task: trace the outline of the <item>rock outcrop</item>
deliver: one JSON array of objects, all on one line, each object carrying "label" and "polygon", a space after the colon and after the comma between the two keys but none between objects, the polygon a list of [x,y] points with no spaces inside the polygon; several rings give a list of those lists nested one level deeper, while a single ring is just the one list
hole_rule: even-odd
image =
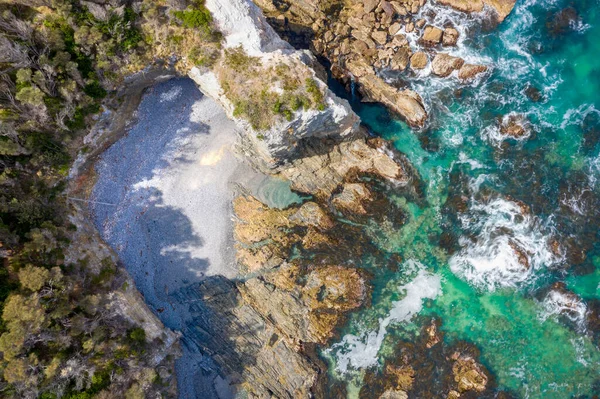
[{"label": "rock outcrop", "polygon": [[452,368],[455,381],[458,386],[458,392],[461,393],[467,391],[483,392],[486,389],[488,381],[488,376],[481,366],[470,356],[455,352],[450,358],[455,361]]},{"label": "rock outcrop", "polygon": [[435,57],[432,62],[432,72],[436,75],[442,77],[446,77],[450,75],[453,71],[458,70],[463,66],[464,62],[461,58],[452,56],[448,54],[438,53]]},{"label": "rock outcrop", "polygon": [[323,109],[297,110],[289,120],[282,119],[266,130],[256,131],[245,120],[234,117],[235,106],[227,96],[215,73],[195,67],[190,70],[189,75],[200,87],[202,91],[220,102],[230,117],[237,120],[243,128],[242,145],[249,158],[262,169],[272,168],[283,163],[288,159],[299,156],[303,140],[314,138],[334,138],[339,140],[351,138],[356,134],[359,120],[346,101],[335,96],[317,74],[317,63],[313,55],[307,51],[296,51],[287,43],[281,40],[265,19],[260,9],[248,0],[234,0],[223,2],[208,0],[205,6],[211,11],[216,25],[222,33],[227,48],[242,48],[249,56],[258,58],[265,70],[282,65],[297,74],[299,80],[303,82],[307,78],[312,79],[324,94]]},{"label": "rock outcrop", "polygon": [[374,139],[366,141],[361,139],[342,143],[333,146],[328,153],[323,153],[318,146],[306,149],[306,156],[293,161],[290,166],[281,170],[281,175],[292,182],[292,188],[301,192],[314,194],[321,197],[328,197],[345,179],[349,173],[356,172],[374,174],[385,179],[389,182],[402,186],[407,185],[411,179],[408,164],[400,154],[393,155],[390,145],[380,140]]},{"label": "rock outcrop", "polygon": [[496,17],[500,23],[507,17],[515,6],[516,0],[436,0],[442,4],[447,5],[461,11],[469,13],[474,12],[482,12],[486,6],[491,8],[495,13]]},{"label": "rock outcrop", "polygon": [[459,69],[458,76],[460,80],[466,81],[471,80],[475,78],[481,74],[486,72],[489,69],[485,66],[481,65],[465,64]]},{"label": "rock outcrop", "polygon": [[530,124],[525,116],[521,114],[511,113],[504,116],[500,123],[500,130],[501,134],[509,137],[515,139],[522,139],[528,137],[531,133],[529,128]]},{"label": "rock outcrop", "polygon": [[[332,75],[348,85],[355,82],[364,100],[380,102],[402,118],[412,127],[423,127],[427,119],[427,112],[420,95],[409,88],[406,81],[401,79],[402,73],[411,76],[415,71],[426,70],[429,58],[435,61],[437,50],[443,46],[449,48],[458,45],[459,31],[453,25],[435,26],[435,19],[429,13],[422,16],[419,12],[426,0],[392,1],[378,0],[349,3],[332,1],[320,2],[312,0],[291,1],[257,0],[258,5],[264,10],[275,29],[289,41],[299,46],[308,46],[318,55],[330,60]],[[485,7],[492,7],[498,15],[498,20],[502,20],[511,11],[514,4],[513,0],[454,1],[448,0],[442,3],[468,12],[483,11]],[[459,70],[464,61],[457,57],[450,66],[443,57],[438,59],[438,69],[431,71],[438,76],[447,77],[455,70]],[[469,81],[486,70],[486,65],[468,65],[458,76],[461,81]],[[414,34],[419,38],[416,42],[407,38],[408,33]],[[398,77],[396,84],[390,84],[389,76]],[[397,74],[385,74],[391,71]]]},{"label": "rock outcrop", "polygon": [[[318,374],[323,372],[319,363],[313,360],[305,348],[310,345],[324,344],[332,337],[336,327],[345,320],[346,313],[366,304],[369,292],[368,283],[358,269],[327,263],[335,259],[328,254],[338,253],[328,248],[344,249],[344,259],[357,259],[352,242],[342,238],[345,234],[340,234],[339,226],[322,206],[312,201],[285,209],[271,209],[252,197],[240,196],[233,202],[237,219],[235,230],[238,260],[245,266],[247,274],[236,283],[221,279],[208,280],[188,289],[189,298],[200,297],[201,301],[196,308],[198,325],[193,327],[198,334],[192,338],[208,352],[222,368],[222,372],[233,385],[254,397],[267,397],[271,395],[282,398],[310,397],[310,391],[316,383]],[[322,253],[320,262],[305,258],[290,260],[295,247]],[[270,254],[268,261],[252,257],[254,253]],[[248,259],[253,259],[254,263],[248,263]]]}]

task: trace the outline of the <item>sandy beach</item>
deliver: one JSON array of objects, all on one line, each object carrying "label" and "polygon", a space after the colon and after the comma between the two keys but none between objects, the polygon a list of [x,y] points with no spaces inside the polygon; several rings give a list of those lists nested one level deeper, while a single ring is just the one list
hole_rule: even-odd
[{"label": "sandy beach", "polygon": [[[233,149],[237,136],[235,123],[227,118],[221,107],[213,100],[203,95],[190,79],[174,79],[151,88],[144,96],[136,115],[137,122],[129,132],[105,152],[96,164],[98,179],[91,196],[94,221],[103,237],[117,253],[149,305],[169,328],[182,332],[185,353],[178,364],[178,382],[181,398],[214,397],[213,386],[228,385],[215,381],[216,375],[205,370],[212,368],[211,360],[200,354],[186,332],[194,328],[188,309],[194,298],[183,298],[177,294],[180,289],[210,276],[235,277],[237,272],[234,256],[232,226],[232,200],[240,186],[270,197],[274,191],[264,194],[264,187],[277,186],[272,180],[254,171],[234,154]],[[227,397],[227,389],[221,389],[219,397]]]}]

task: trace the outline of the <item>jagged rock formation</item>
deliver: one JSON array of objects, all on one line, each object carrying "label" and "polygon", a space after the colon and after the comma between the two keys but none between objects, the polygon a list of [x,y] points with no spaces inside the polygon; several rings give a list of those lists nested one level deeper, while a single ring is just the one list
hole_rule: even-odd
[{"label": "jagged rock formation", "polygon": [[347,175],[354,172],[371,173],[384,178],[388,181],[402,186],[407,185],[410,180],[409,165],[402,155],[392,150],[391,146],[382,140],[376,139],[369,140],[356,140],[342,143],[331,146],[328,151],[323,152],[321,147],[311,147],[306,149],[304,157],[293,161],[290,166],[282,169],[281,175],[292,182],[292,188],[298,191],[313,194],[324,197],[328,197],[345,179]]},{"label": "jagged rock formation", "polygon": [[[370,1],[347,8],[338,13],[336,9],[342,7],[342,3],[333,1],[322,4],[310,1],[284,3],[287,10],[281,18],[277,3],[266,0],[256,2],[266,11],[285,24],[287,17],[291,23],[287,26],[299,27],[299,34],[306,33],[307,29],[313,30],[313,44],[317,54],[324,55],[339,68],[332,70],[337,77],[350,73],[356,79],[364,93],[370,99],[384,103],[406,120],[410,125],[418,127],[425,125],[426,115],[422,100],[418,94],[409,89],[398,90],[388,85],[371,68],[349,67],[352,61],[361,65],[373,65],[372,58],[383,52],[389,61],[395,56],[399,47],[405,47],[407,43],[400,37],[395,36],[400,27],[398,23],[392,24],[392,17],[398,12],[390,3],[384,2],[383,7],[376,1]],[[380,28],[374,30],[376,22],[375,11],[383,20],[377,23]],[[417,9],[420,3],[416,2],[411,7]],[[401,63],[401,55],[394,61]]]},{"label": "jagged rock formation", "polygon": [[[227,381],[251,397],[308,398],[317,391],[324,368],[314,354],[314,347],[327,343],[349,312],[369,302],[369,282],[355,266],[364,252],[376,253],[378,248],[354,245],[364,232],[358,227],[340,223],[338,217],[354,220],[384,220],[396,228],[402,223],[402,211],[390,203],[378,185],[408,187],[414,178],[411,169],[402,156],[381,140],[371,139],[358,127],[359,119],[346,102],[338,98],[326,87],[313,56],[305,51],[296,51],[278,37],[257,8],[249,0],[207,0],[206,5],[223,35],[226,48],[242,47],[249,56],[258,58],[266,69],[284,64],[301,77],[313,79],[324,93],[325,109],[299,110],[290,120],[280,121],[268,129],[258,132],[245,121],[234,116],[235,106],[224,89],[217,72],[195,67],[188,72],[205,93],[217,99],[229,114],[243,126],[241,149],[257,167],[279,175],[291,181],[295,190],[314,195],[312,201],[283,210],[270,209],[252,197],[239,197],[234,204],[236,215],[237,260],[244,267],[238,281],[212,277],[174,294],[190,303],[191,322],[187,327],[193,334],[187,337],[215,360]],[[366,98],[381,102],[400,115],[412,126],[424,126],[427,116],[421,97],[410,89],[400,90],[386,83],[378,74],[382,68],[402,70],[425,68],[433,56],[431,48],[456,45],[458,34],[456,29],[426,26],[424,20],[414,21],[411,16],[418,12],[424,1],[391,2],[370,0],[345,9],[338,1],[316,2],[307,0],[289,3],[288,11],[304,23],[303,34],[315,35],[314,47],[334,63],[333,73],[338,77],[354,76]],[[382,393],[382,397],[404,398],[419,370],[413,370],[409,364],[388,369],[397,382]],[[485,385],[481,376],[469,372],[476,367],[465,359],[456,372],[465,390]],[[400,29],[407,31],[423,30],[424,51],[414,53]],[[261,0],[264,10],[282,15],[275,4]],[[473,66],[462,75],[471,77],[483,71],[480,66]],[[392,217],[373,213],[373,209],[387,209]],[[297,251],[315,256],[294,256]],[[325,14],[334,16],[331,22],[326,22]],[[462,71],[461,65],[452,69]],[[284,25],[289,21],[279,18]]]},{"label": "jagged rock formation", "polygon": [[[318,86],[324,93],[324,110],[298,110],[290,120],[278,122],[268,129],[257,132],[248,123],[241,119],[237,119],[247,133],[242,138],[243,149],[262,169],[271,168],[291,158],[297,157],[304,140],[312,138],[323,138],[350,139],[357,136],[359,120],[347,102],[336,97],[317,74],[317,62],[308,51],[296,51],[279,37],[269,25],[258,7],[248,0],[236,0],[225,2],[210,0],[205,3],[213,15],[216,25],[223,34],[226,46],[230,48],[241,46],[248,55],[259,58],[264,68],[274,67],[284,64],[303,81],[308,77],[314,80]],[[225,94],[223,88],[214,72],[193,68],[188,74],[200,87],[202,91],[221,102],[230,117],[234,118],[234,104]]]},{"label": "jagged rock formation", "polygon": [[[396,1],[378,0],[366,0],[355,3],[339,1],[320,2],[312,0],[288,1],[258,0],[257,4],[263,8],[275,28],[290,41],[300,45],[309,46],[315,53],[328,59],[332,64],[331,69],[334,76],[346,82],[353,80],[357,82],[364,99],[380,102],[399,115],[410,125],[416,127],[424,126],[427,116],[422,98],[409,88],[399,89],[382,78],[381,72],[392,72],[399,76],[426,68],[429,59],[436,60],[433,73],[442,77],[450,76],[454,71],[459,71],[456,75],[460,80],[467,81],[487,71],[487,66],[466,64],[462,70],[463,60],[458,59],[451,68],[441,68],[437,52],[442,47],[450,48],[457,45],[459,38],[459,31],[454,26],[436,26],[427,24],[428,15],[421,15],[420,10],[425,4],[425,0]],[[482,12],[486,6],[494,10],[498,21],[502,21],[514,7],[515,0],[465,1],[448,1],[439,2],[467,12]],[[416,34],[419,38],[416,43],[409,41],[407,36]]]}]

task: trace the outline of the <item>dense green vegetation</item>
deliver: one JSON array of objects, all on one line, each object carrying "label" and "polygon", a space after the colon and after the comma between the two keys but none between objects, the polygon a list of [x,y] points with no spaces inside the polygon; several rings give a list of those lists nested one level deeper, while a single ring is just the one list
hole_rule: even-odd
[{"label": "dense green vegetation", "polygon": [[81,220],[72,218],[75,208],[67,200],[68,174],[75,156],[88,150],[81,140],[105,107],[116,107],[114,94],[126,77],[143,70],[158,60],[171,62],[176,70],[185,71],[194,66],[214,68],[234,105],[236,116],[244,118],[257,130],[268,129],[278,119],[292,119],[295,111],[325,108],[324,93],[304,65],[263,66],[258,58],[248,56],[241,49],[221,50],[221,34],[212,27],[212,17],[201,1],[144,0],[136,3],[120,0],[103,5],[75,0],[51,0],[45,6],[33,7],[29,0],[15,0],[0,4],[0,255],[2,262],[0,273],[0,398],[122,398],[166,397],[175,390],[158,375],[153,352],[162,343],[154,341],[138,323],[112,307],[116,293],[130,292],[124,274],[111,257],[96,250],[101,244],[81,231]]},{"label": "dense green vegetation", "polygon": [[204,6],[203,2],[197,1],[185,10],[179,10],[173,11],[173,15],[178,19],[185,28],[189,28],[196,29],[209,35],[212,31],[211,22],[212,24],[212,17],[209,11]]},{"label": "dense green vegetation", "polygon": [[157,57],[172,54],[188,55],[208,65],[217,58],[220,36],[210,28],[211,16],[201,3],[194,3],[184,10],[171,10],[169,4],[150,0],[134,4],[123,0],[120,7],[93,5],[89,8],[78,0],[54,0],[49,7],[30,7],[31,2],[17,1],[0,5],[0,186],[0,255],[3,261],[0,271],[0,398],[127,398],[162,397],[174,391],[158,377],[151,360],[151,351],[155,346],[142,328],[110,308],[113,292],[127,289],[122,273],[111,258],[96,259],[83,253],[94,248],[71,248],[72,241],[77,239],[77,227],[70,222],[71,208],[66,199],[65,190],[70,166],[79,149],[81,138],[102,108],[102,103],[126,76],[147,66]]}]

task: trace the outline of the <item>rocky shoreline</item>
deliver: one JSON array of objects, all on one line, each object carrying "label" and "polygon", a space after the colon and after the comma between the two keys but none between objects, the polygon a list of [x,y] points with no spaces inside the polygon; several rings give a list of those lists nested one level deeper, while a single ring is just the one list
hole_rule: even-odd
[{"label": "rocky shoreline", "polygon": [[[449,22],[437,27],[436,15],[448,6],[459,11],[486,15],[495,24],[502,22],[514,6],[515,0],[491,1],[440,1],[432,5],[424,0],[404,1],[366,1],[355,4],[341,1],[333,1],[322,4],[316,1],[283,1],[257,0],[275,28],[282,36],[299,45],[308,47],[317,55],[329,60],[332,75],[349,86],[351,82],[356,82],[364,101],[375,101],[383,104],[413,127],[422,128],[427,122],[427,108],[421,96],[410,88],[407,78],[419,74],[428,73],[443,78],[454,76],[464,82],[472,81],[488,71],[488,66],[468,63],[458,56],[451,55],[459,39],[459,30]],[[386,76],[393,76],[393,84]]]},{"label": "rocky shoreline", "polygon": [[[369,304],[369,276],[359,268],[365,253],[377,253],[382,251],[364,239],[363,221],[376,220],[388,228],[398,229],[404,221],[402,209],[389,200],[388,190],[418,197],[419,178],[404,157],[383,140],[370,138],[347,102],[336,97],[314,70],[318,63],[309,52],[295,50],[277,36],[256,6],[247,0],[231,0],[226,3],[209,0],[205,2],[230,49],[240,46],[251,56],[259,58],[265,67],[285,63],[302,75],[308,74],[324,92],[325,110],[298,111],[291,120],[279,121],[267,131],[258,131],[235,115],[235,106],[228,97],[215,72],[193,67],[188,74],[206,94],[214,98],[241,127],[238,148],[258,170],[290,180],[294,190],[311,196],[312,200],[283,209],[272,209],[251,196],[243,195],[234,199],[236,250],[239,273],[235,280],[213,275],[173,293],[178,300],[189,302],[185,341],[192,341],[219,366],[218,372],[234,390],[259,398],[331,397],[328,391],[333,384],[343,397],[344,387],[328,380],[326,366],[318,357],[317,350],[335,336],[349,312]],[[444,77],[455,71],[459,79],[469,79],[486,71],[485,66],[465,64],[463,60],[435,50],[456,44],[458,32],[452,27],[435,27],[415,18],[424,2],[405,2],[369,1],[353,6],[329,1],[331,9],[312,2],[290,2],[285,12],[263,0],[257,2],[282,32],[289,32],[290,26],[302,26],[299,35],[311,31],[313,52],[331,61],[333,75],[344,81],[356,80],[365,99],[380,102],[416,128],[426,126],[427,114],[422,98],[410,88],[398,88],[386,82],[379,72],[391,68],[399,72],[426,68],[430,58],[433,74]],[[443,379],[449,397],[456,398],[465,392],[490,393],[494,387],[489,374],[477,361],[478,354],[467,344],[453,352],[442,344],[433,323],[422,344],[426,349],[439,348],[438,361],[447,365]],[[386,398],[403,398],[427,378],[408,357],[404,365],[386,365],[383,375],[373,372],[368,377],[373,385],[381,388],[360,396]],[[403,32],[422,32],[418,51],[411,48]],[[485,5],[497,8],[499,21],[507,9],[506,2],[489,2]],[[247,32],[245,39],[236,34],[240,23]],[[471,7],[467,11],[482,11],[482,4]],[[333,12],[334,17],[325,18],[326,12]]]}]

